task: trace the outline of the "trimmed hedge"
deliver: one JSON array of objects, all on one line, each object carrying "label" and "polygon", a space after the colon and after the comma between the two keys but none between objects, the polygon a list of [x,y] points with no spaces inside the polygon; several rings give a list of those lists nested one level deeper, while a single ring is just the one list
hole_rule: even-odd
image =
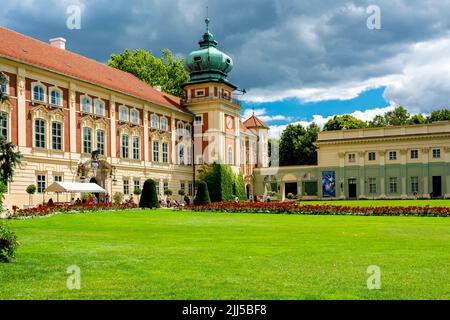
[{"label": "trimmed hedge", "polygon": [[149,179],[145,181],[139,203],[139,207],[142,208],[159,208],[160,206],[156,190],[156,185],[154,180],[153,179]]},{"label": "trimmed hedge", "polygon": [[209,195],[208,186],[206,182],[202,181],[200,181],[198,185],[197,195],[196,196],[194,200],[194,205],[199,205],[199,206],[203,205],[207,205],[211,203],[210,197]]},{"label": "trimmed hedge", "polygon": [[17,237],[14,232],[10,230],[6,224],[0,224],[0,262],[10,262],[15,256],[15,251],[19,245],[19,242],[17,241]]}]

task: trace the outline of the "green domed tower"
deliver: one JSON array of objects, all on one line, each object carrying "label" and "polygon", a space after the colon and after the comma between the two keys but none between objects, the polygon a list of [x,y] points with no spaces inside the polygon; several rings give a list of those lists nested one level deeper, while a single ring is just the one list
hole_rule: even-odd
[{"label": "green domed tower", "polygon": [[218,42],[215,40],[214,36],[209,30],[209,25],[210,21],[207,17],[205,20],[206,26],[206,31],[203,35],[201,40],[199,41],[200,49],[192,52],[188,55],[185,61],[185,69],[189,72],[190,76],[189,84],[213,81],[224,82],[231,85],[227,80],[227,75],[233,68],[233,60],[226,54],[217,49]]}]

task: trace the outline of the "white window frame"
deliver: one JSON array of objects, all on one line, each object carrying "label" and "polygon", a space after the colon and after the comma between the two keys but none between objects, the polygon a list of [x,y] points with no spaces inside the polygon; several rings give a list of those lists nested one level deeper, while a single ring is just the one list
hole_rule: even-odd
[{"label": "white window frame", "polygon": [[417,193],[418,195],[419,191],[419,177],[417,176],[413,176],[412,178],[411,176],[410,184],[411,192],[412,194]]},{"label": "white window frame", "polygon": [[124,180],[123,178],[123,191],[125,196],[126,196],[130,194],[130,188],[129,179],[125,178]]},{"label": "white window frame", "polygon": [[36,175],[36,179],[37,193],[41,193],[39,194],[45,193],[45,192],[47,181],[46,177],[47,178],[45,174],[43,174],[41,173]]},{"label": "white window frame", "polygon": [[[417,149],[413,149],[411,150],[410,151],[410,159],[416,160],[419,159],[419,150]],[[415,155],[415,157],[413,157],[413,152]]]},{"label": "white window frame", "polygon": [[[46,95],[47,97],[46,90],[46,86],[39,82],[36,82],[32,84],[31,96],[32,100],[32,101],[44,103],[46,102]],[[43,94],[42,100],[38,99],[35,99],[35,88],[41,88],[42,90],[42,96]]]},{"label": "white window frame", "polygon": [[398,181],[397,177],[390,177],[389,180],[389,192],[390,194],[394,194],[398,193]]},{"label": "white window frame", "polygon": [[[9,138],[9,113],[8,113],[4,111],[0,111],[0,136],[2,135],[2,131],[6,131],[6,135],[4,137],[7,142]],[[5,124],[5,126],[2,125]]]},{"label": "white window frame", "polygon": [[[63,123],[59,121],[52,121],[51,124],[51,149],[55,151],[63,151]],[[54,127],[53,129],[54,124],[59,124],[60,128],[59,129],[60,133],[59,137],[54,135]],[[55,148],[55,138],[59,138],[59,142],[60,148]]]},{"label": "white window frame", "polygon": [[348,156],[348,162],[351,163],[355,163],[356,161],[356,154],[354,153],[349,153]]},{"label": "white window frame", "polygon": [[159,119],[158,115],[154,114],[152,114],[151,117],[151,128],[154,129],[159,129],[158,127]]},{"label": "white window frame", "polygon": [[[57,106],[59,107],[63,106],[63,91],[57,87],[52,87],[50,88],[49,89],[49,104],[53,106]],[[54,92],[58,93],[59,97],[59,101],[57,101],[54,103],[52,102],[53,98],[52,96],[53,92]]]},{"label": "white window frame", "polygon": [[128,122],[129,120],[129,112],[128,108],[124,106],[120,106],[119,109],[119,121],[122,122]]},{"label": "white window frame", "polygon": [[167,118],[162,116],[160,120],[160,127],[161,131],[165,131],[164,132],[168,131],[168,120]]},{"label": "white window frame", "polygon": [[192,165],[192,145],[191,147],[190,145],[186,147],[186,164],[188,165]]},{"label": "white window frame", "polygon": [[196,115],[194,119],[194,126],[202,126],[203,124],[203,115]]},{"label": "white window frame", "polygon": [[227,151],[227,164],[229,165],[233,165],[233,149],[231,145],[229,145]]},{"label": "white window frame", "polygon": [[[105,130],[101,129],[97,129],[96,132],[96,150],[100,150],[103,149],[100,153],[101,155],[105,155],[106,153],[106,143],[105,145],[106,139],[106,134]],[[100,142],[99,135],[99,132],[102,132],[103,134],[103,141]],[[101,147],[100,149],[100,144],[101,142]]]},{"label": "white window frame", "polygon": [[397,151],[389,151],[388,155],[389,161],[396,161],[398,157],[397,156]]},{"label": "white window frame", "polygon": [[10,90],[9,86],[10,82],[10,77],[4,73],[2,72],[4,76],[6,79],[6,83],[4,85],[5,90],[3,90],[3,85],[0,85],[0,89],[4,94],[9,95]]},{"label": "white window frame", "polygon": [[139,112],[137,109],[131,109],[130,112],[130,121],[132,124],[139,125],[140,121]]},{"label": "white window frame", "polygon": [[[129,159],[129,135],[125,133],[124,133],[120,135],[120,157],[123,159]],[[125,143],[124,143],[126,140],[126,146]],[[127,139],[124,139],[125,138]]]},{"label": "white window frame", "polygon": [[168,162],[168,142],[164,141],[162,143],[162,162],[167,164]]},{"label": "white window frame", "polygon": [[195,91],[195,95],[196,99],[198,97],[206,97],[206,90],[204,89],[196,89]]},{"label": "white window frame", "polygon": [[[92,102],[92,98],[90,96],[86,95],[82,95],[80,98],[80,102],[81,108],[80,108],[82,113],[92,113],[92,107],[93,103]],[[84,101],[87,101],[85,100],[89,101],[88,107],[89,105],[89,110],[86,110],[85,107]]]},{"label": "white window frame", "polygon": [[185,127],[185,137],[189,139],[190,138],[192,133],[191,126],[190,124],[186,124]]},{"label": "white window frame", "polygon": [[[376,161],[376,152],[372,152],[372,151],[368,153],[368,161]],[[373,156],[373,158],[370,157]]]},{"label": "white window frame", "polygon": [[[94,114],[98,116],[105,117],[106,111],[106,105],[104,101],[98,98],[97,98],[95,99],[94,100]],[[98,112],[98,111],[97,107],[100,106],[102,112]]]},{"label": "white window frame", "polygon": [[441,157],[441,149],[439,148],[433,148],[432,151],[432,158],[435,159],[440,159]]},{"label": "white window frame", "polygon": [[[47,123],[45,119],[39,118],[35,118],[33,123],[34,129],[33,131],[34,135],[33,139],[34,141],[34,147],[40,149],[45,149],[47,144],[46,141],[46,137],[47,137],[46,133],[47,127]],[[43,123],[43,132],[37,132],[37,121],[39,121]],[[39,136],[43,136],[43,146],[41,145],[38,146],[37,143],[38,141],[37,136],[39,133]]]},{"label": "white window frame", "polygon": [[152,145],[152,161],[155,162],[159,162],[159,146],[160,142],[157,140],[153,140]]},{"label": "white window frame", "polygon": [[182,137],[183,137],[185,132],[184,129],[184,123],[180,121],[177,124],[177,136]]},{"label": "white window frame", "polygon": [[185,159],[185,150],[184,145],[180,144],[178,146],[178,155],[179,163],[180,165],[184,165],[186,164]]},{"label": "white window frame", "polygon": [[[140,148],[140,137],[138,136],[132,136],[132,159],[135,160],[140,160],[141,149]],[[135,143],[137,140],[137,148],[135,144]]]},{"label": "white window frame", "polygon": [[[83,127],[82,128],[82,135],[81,139],[82,145],[82,153],[85,154],[91,154],[93,149],[93,130],[91,127],[85,126]],[[85,130],[88,129],[90,133],[90,139],[89,144],[86,144],[84,143],[89,141],[85,140]],[[88,132],[87,130],[86,132]]]},{"label": "white window frame", "polygon": [[377,193],[377,183],[376,178],[372,178],[374,177],[368,179],[368,183],[369,191],[368,189],[369,194],[373,194],[372,195]]}]

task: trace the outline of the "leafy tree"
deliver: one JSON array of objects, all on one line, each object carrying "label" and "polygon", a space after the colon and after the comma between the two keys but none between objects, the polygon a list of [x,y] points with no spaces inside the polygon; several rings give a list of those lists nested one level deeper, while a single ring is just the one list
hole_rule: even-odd
[{"label": "leafy tree", "polygon": [[450,121],[450,109],[440,109],[442,110],[437,110],[433,111],[427,119],[428,124],[429,123],[437,121]]},{"label": "leafy tree", "polygon": [[365,128],[367,127],[366,123],[361,120],[360,120],[353,116],[347,114],[345,115],[339,116],[335,116],[327,122],[324,126],[323,130],[326,131],[333,131],[345,129],[358,129]]},{"label": "leafy tree", "polygon": [[211,202],[209,195],[208,186],[206,182],[204,181],[200,181],[198,185],[197,195],[196,196],[194,200],[194,204],[197,205],[203,205],[210,204]]},{"label": "leafy tree", "polygon": [[242,172],[241,172],[237,175],[235,175],[234,188],[234,193],[241,201],[245,201],[247,200],[247,196],[244,179]]},{"label": "leafy tree", "polygon": [[384,118],[385,116],[385,121],[387,125],[396,126],[403,125],[407,125],[410,118],[410,114],[409,113],[404,107],[400,106],[398,106],[393,110],[385,113]]},{"label": "leafy tree", "polygon": [[386,125],[385,117],[381,115],[376,115],[372,120],[368,122],[368,127],[372,128],[381,127],[385,127]]},{"label": "leafy tree", "polygon": [[410,117],[409,121],[408,119],[408,124],[414,125],[415,124],[424,124],[426,123],[426,119],[423,114],[419,113],[420,114],[416,114]]},{"label": "leafy tree", "polygon": [[32,201],[31,198],[33,194],[37,191],[37,189],[36,185],[32,184],[31,184],[27,186],[26,191],[29,195],[29,203],[30,207],[32,205]]},{"label": "leafy tree", "polygon": [[19,165],[21,161],[22,155],[19,151],[15,151],[16,147],[15,145],[7,141],[4,136],[0,136],[0,179],[5,185],[12,180],[14,174],[15,168]]},{"label": "leafy tree", "polygon": [[317,152],[314,144],[317,140],[318,134],[320,130],[318,126],[314,123],[313,123],[306,128],[299,124],[293,125],[295,124],[288,125],[281,135],[279,146],[279,161],[281,166],[296,165],[312,165],[317,163]]},{"label": "leafy tree", "polygon": [[16,234],[4,223],[0,223],[0,262],[6,263],[11,261],[15,256],[15,252],[19,244]]},{"label": "leafy tree", "polygon": [[161,59],[153,56],[151,51],[147,51],[143,49],[139,49],[131,50],[127,49],[119,54],[112,54],[108,63],[109,66],[131,73],[143,81],[152,86],[161,86],[162,91],[182,98],[185,94],[181,86],[188,81],[189,75],[184,67],[184,60],[179,58],[172,54],[170,50],[163,50]]},{"label": "leafy tree", "polygon": [[159,208],[160,206],[156,190],[156,185],[154,180],[153,179],[149,179],[145,181],[139,203],[139,207],[144,208]]}]

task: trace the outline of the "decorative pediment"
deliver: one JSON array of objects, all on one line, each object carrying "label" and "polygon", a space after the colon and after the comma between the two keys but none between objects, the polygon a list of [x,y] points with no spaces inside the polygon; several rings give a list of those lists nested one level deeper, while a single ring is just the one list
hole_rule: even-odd
[{"label": "decorative pediment", "polygon": [[10,113],[10,112],[12,109],[13,108],[10,102],[11,101],[6,100],[6,101],[0,104],[0,111],[8,113]]},{"label": "decorative pediment", "polygon": [[80,120],[80,125],[83,127],[94,127],[96,122],[96,120],[90,115],[84,115]]}]

